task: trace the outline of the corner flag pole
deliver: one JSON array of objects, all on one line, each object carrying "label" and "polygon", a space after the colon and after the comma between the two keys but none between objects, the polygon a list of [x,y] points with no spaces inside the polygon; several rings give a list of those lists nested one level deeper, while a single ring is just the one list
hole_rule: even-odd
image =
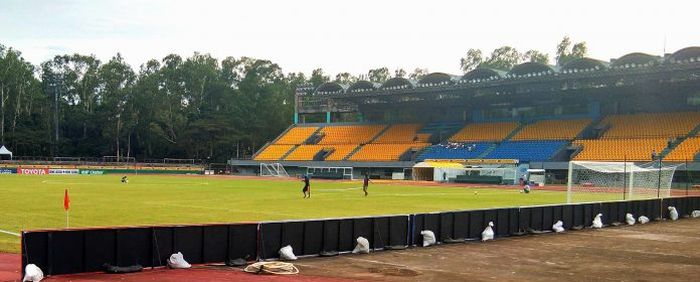
[{"label": "corner flag pole", "polygon": [[69,218],[70,200],[68,190],[69,189],[65,189],[64,196],[64,202],[63,200],[64,209],[66,213],[66,228],[70,227],[69,226]]}]

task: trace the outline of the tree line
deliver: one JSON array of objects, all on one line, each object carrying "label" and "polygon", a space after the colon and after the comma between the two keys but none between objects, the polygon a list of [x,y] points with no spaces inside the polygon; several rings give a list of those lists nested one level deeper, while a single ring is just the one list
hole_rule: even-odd
[{"label": "tree line", "polygon": [[[337,74],[333,79],[320,68],[315,70],[308,76],[303,73],[284,73],[279,65],[267,60],[246,57],[217,59],[208,54],[197,53],[185,58],[173,53],[160,60],[150,60],[134,70],[119,53],[104,63],[93,55],[60,55],[37,66],[25,60],[20,51],[0,44],[0,144],[9,147],[16,156],[67,156],[100,157],[105,156],[134,157],[140,160],[169,158],[206,159],[213,162],[221,162],[231,157],[249,156],[291,124],[294,110],[294,93],[297,86],[303,84],[319,85],[330,80],[348,85],[361,79],[381,83],[393,77],[405,77],[419,79],[430,72],[420,67],[409,74],[402,68],[391,72],[385,67],[369,70],[367,74],[355,75],[345,72]],[[508,45],[493,51],[490,56],[484,57],[480,50],[470,49],[461,61],[462,71],[467,72],[479,66],[506,70],[525,60],[548,63],[547,55],[537,51],[519,52]],[[586,55],[586,43],[576,43],[572,49],[570,39],[564,38],[557,51],[557,63]]]}]

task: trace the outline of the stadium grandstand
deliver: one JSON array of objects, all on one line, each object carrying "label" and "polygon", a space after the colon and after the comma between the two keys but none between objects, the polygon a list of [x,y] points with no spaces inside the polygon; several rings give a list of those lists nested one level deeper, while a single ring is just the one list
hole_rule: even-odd
[{"label": "stadium grandstand", "polygon": [[[700,47],[691,47],[660,56],[632,53],[607,61],[585,58],[575,59],[560,67],[528,62],[518,65],[509,70],[478,68],[460,76],[434,72],[416,81],[398,76],[380,84],[362,81],[347,85],[330,82],[319,85],[302,85],[296,91],[294,123],[278,137],[261,147],[251,160],[232,160],[228,163],[243,173],[256,173],[260,163],[281,163],[291,172],[304,173],[309,167],[352,167],[356,176],[369,172],[374,178],[412,178],[413,167],[419,164],[423,166],[442,161],[456,162],[468,168],[506,163],[514,165],[521,172],[531,168],[546,169],[548,181],[556,182],[564,179],[568,161],[608,161],[692,163],[700,159]],[[682,169],[700,170],[692,164]],[[326,119],[323,123],[305,121]]]}]

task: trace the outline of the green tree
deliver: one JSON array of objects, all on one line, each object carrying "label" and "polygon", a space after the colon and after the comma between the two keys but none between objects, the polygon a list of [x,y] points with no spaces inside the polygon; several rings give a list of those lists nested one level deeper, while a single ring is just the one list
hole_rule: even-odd
[{"label": "green tree", "polygon": [[429,74],[429,73],[428,69],[424,68],[416,68],[409,76],[410,79],[415,80],[419,80],[423,78],[425,76]]},{"label": "green tree", "polygon": [[469,49],[466,56],[460,59],[460,65],[463,72],[466,73],[470,71],[475,69],[484,62],[482,51],[478,49]]},{"label": "green tree", "polygon": [[367,76],[370,82],[379,83],[383,83],[389,79],[390,78],[389,69],[385,67],[381,67],[383,68],[372,69],[368,71],[368,75]]},{"label": "green tree", "polygon": [[337,74],[334,81],[340,84],[349,85],[356,82],[359,79],[347,72],[343,72]]},{"label": "green tree", "polygon": [[549,55],[538,51],[536,50],[528,50],[523,56],[523,60],[530,62],[532,62],[544,64],[548,64],[549,62]]},{"label": "green tree", "polygon": [[562,66],[573,59],[582,58],[587,55],[587,47],[586,42],[579,42],[572,45],[571,39],[567,35],[562,40],[557,46],[556,57],[557,65]]}]

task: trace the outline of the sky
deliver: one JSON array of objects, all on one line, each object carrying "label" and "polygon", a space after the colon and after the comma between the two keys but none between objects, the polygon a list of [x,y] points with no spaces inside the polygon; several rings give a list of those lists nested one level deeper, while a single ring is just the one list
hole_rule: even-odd
[{"label": "sky", "polygon": [[17,49],[32,63],[38,64],[57,55],[77,53],[93,54],[105,62],[119,52],[135,70],[149,59],[161,59],[171,53],[188,56],[195,52],[208,53],[217,58],[244,56],[270,60],[280,65],[284,72],[309,72],[319,67],[332,76],[337,73],[366,74],[370,68],[387,67],[392,70],[402,68],[410,72],[417,67],[460,75],[460,60],[471,47],[488,53],[499,46],[510,45],[523,52],[532,49],[548,53],[552,63],[557,43],[566,35],[575,42],[586,41],[590,57],[607,61],[631,52],[642,52],[659,55],[673,52],[684,47],[700,45],[700,1],[592,0],[568,1],[519,1],[515,0],[481,1],[405,0],[401,1],[359,0],[332,1],[282,0],[215,1],[211,0],[186,1],[166,0],[114,1],[50,0],[0,0],[0,44]]}]

